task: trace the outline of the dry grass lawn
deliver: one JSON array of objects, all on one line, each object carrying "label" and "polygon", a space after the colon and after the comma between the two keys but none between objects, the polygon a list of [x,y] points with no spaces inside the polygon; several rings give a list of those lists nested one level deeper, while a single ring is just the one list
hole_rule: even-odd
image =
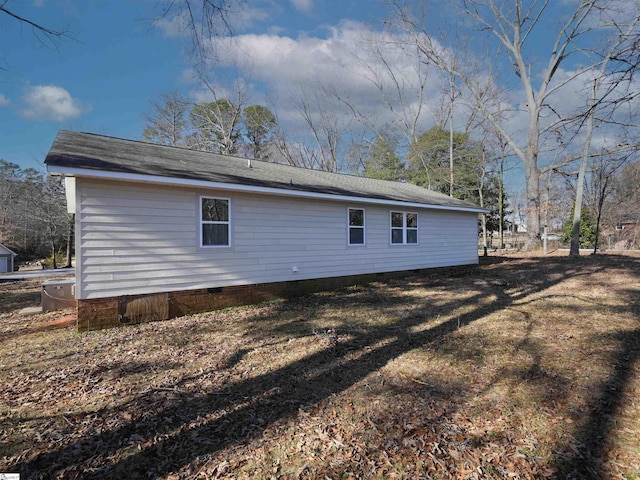
[{"label": "dry grass lawn", "polygon": [[0,283],[0,472],[21,472],[22,479],[131,478],[385,479],[390,478],[640,478],[640,255],[600,255],[572,259],[565,257],[491,257],[480,266],[316,294],[293,300],[184,317],[169,321],[82,334],[69,327],[51,329],[46,325],[70,312],[17,316],[19,308],[38,304],[39,283]]}]

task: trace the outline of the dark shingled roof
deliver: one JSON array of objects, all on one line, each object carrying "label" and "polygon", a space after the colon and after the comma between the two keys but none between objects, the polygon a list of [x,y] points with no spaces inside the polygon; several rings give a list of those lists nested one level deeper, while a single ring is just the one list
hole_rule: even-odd
[{"label": "dark shingled roof", "polygon": [[414,203],[479,211],[483,211],[478,206],[407,183],[386,181],[252,160],[252,168],[248,168],[248,159],[210,153],[91,134],[60,130],[45,160],[46,165],[63,174],[66,168],[129,174],[133,174],[271,188],[286,190]]}]

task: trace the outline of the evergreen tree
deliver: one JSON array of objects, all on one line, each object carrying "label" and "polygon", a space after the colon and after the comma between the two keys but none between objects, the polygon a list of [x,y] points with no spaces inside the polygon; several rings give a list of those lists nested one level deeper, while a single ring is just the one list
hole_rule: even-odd
[{"label": "evergreen tree", "polygon": [[244,126],[254,159],[261,160],[265,159],[266,155],[266,148],[269,142],[271,141],[277,126],[276,118],[268,108],[260,105],[250,105],[243,110],[243,116]]},{"label": "evergreen tree", "polygon": [[[579,244],[580,248],[589,248],[594,246],[596,238],[596,223],[594,218],[586,208],[581,209],[580,231],[579,236]],[[573,222],[570,218],[565,224],[563,231],[562,241],[566,244],[571,242],[573,227]]]},{"label": "evergreen tree", "polygon": [[406,177],[405,167],[402,161],[395,152],[390,142],[382,138],[378,138],[373,144],[369,150],[369,154],[365,160],[364,171],[364,176],[371,178],[394,181],[404,180]]},{"label": "evergreen tree", "polygon": [[[408,157],[408,167],[409,181],[417,185],[449,195],[450,187],[450,133],[440,127],[436,126],[419,136],[412,145]],[[454,168],[454,197],[458,198],[470,183],[469,178],[475,176],[469,164],[473,162],[478,152],[473,151],[476,147],[470,141],[467,134],[454,133],[453,140]]]}]

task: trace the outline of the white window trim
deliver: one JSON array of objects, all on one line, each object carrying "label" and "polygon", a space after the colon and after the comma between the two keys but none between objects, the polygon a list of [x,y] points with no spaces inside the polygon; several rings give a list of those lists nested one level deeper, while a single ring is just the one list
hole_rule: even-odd
[{"label": "white window trim", "polygon": [[[419,244],[419,216],[417,212],[409,211],[404,211],[392,210],[389,214],[389,241],[390,245],[409,245],[414,246]],[[393,227],[392,222],[394,213],[402,214],[403,219],[403,223],[402,227]],[[402,228],[402,243],[393,243],[393,230]],[[407,227],[407,215],[412,214],[416,215],[417,227]],[[416,230],[416,242],[412,243],[407,242],[407,232],[410,230]]]},{"label": "white window trim", "polygon": [[[348,246],[357,247],[361,247],[366,246],[366,211],[364,208],[356,207],[347,207],[347,242]],[[350,210],[361,210],[363,213],[363,226],[350,226]],[[350,234],[351,228],[361,228],[363,232],[363,243],[351,243],[351,236]]]},{"label": "white window trim", "polygon": [[[232,204],[230,198],[224,197],[205,195],[199,196],[198,205],[199,244],[201,248],[231,248],[231,236],[232,214],[231,210]],[[224,200],[228,202],[228,221],[204,221],[202,218],[202,209],[203,199]],[[203,224],[224,224],[228,225],[228,245],[203,245]]]}]

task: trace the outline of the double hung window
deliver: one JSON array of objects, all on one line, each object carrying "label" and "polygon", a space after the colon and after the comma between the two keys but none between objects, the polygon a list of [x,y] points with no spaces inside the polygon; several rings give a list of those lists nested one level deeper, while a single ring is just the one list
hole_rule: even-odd
[{"label": "double hung window", "polygon": [[364,209],[352,208],[348,208],[348,236],[349,234],[348,243],[350,245],[365,245],[365,213]]},{"label": "double hung window", "polygon": [[230,245],[230,200],[223,198],[201,197],[200,204],[201,247],[226,247]]}]

